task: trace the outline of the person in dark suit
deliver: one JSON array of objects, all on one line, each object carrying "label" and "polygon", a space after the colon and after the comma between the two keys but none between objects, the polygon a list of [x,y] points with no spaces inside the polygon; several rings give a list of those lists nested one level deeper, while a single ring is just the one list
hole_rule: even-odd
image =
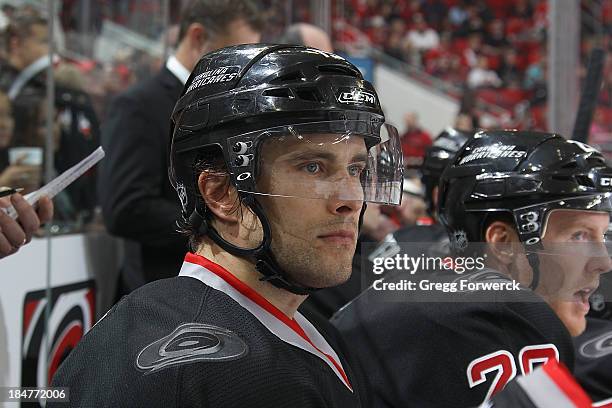
[{"label": "person in dark suit", "polygon": [[106,158],[100,170],[98,194],[106,227],[112,234],[124,238],[125,258],[119,283],[118,296],[127,293],[144,284],[176,273],[187,250],[187,240],[177,232],[176,218],[180,211],[180,204],[167,176],[167,146],[169,142],[170,117],[175,104],[191,71],[201,56],[214,50],[230,45],[259,42],[262,25],[262,9],[255,0],[191,0],[182,11],[178,44],[175,54],[169,58],[166,64],[156,75],[139,83],[116,97],[110,107],[107,121],[103,127],[102,144],[106,152]]}]

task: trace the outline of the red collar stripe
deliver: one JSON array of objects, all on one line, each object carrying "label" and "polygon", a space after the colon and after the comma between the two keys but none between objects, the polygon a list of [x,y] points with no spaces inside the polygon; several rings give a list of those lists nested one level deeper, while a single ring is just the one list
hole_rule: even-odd
[{"label": "red collar stripe", "polygon": [[194,264],[200,265],[216,275],[225,281],[243,295],[251,300],[261,307],[289,328],[327,358],[334,366],[338,371],[347,385],[352,389],[348,377],[340,364],[331,356],[323,351],[315,345],[295,319],[291,319],[275,306],[254,290],[221,266],[199,255],[191,253],[187,253],[184,261]]}]

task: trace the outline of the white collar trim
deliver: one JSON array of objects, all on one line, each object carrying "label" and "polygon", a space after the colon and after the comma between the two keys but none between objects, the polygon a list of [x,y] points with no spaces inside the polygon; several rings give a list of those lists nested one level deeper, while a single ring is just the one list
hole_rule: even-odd
[{"label": "white collar trim", "polygon": [[[306,334],[311,344],[275,316],[236,289],[229,283],[219,276],[200,265],[184,261],[179,276],[195,278],[207,285],[226,294],[252,314],[256,318],[274,335],[285,342],[312,354],[324,361],[332,370],[343,384],[353,393],[352,387],[346,381],[337,367],[346,375],[339,358],[333,349],[325,339],[309,321],[297,311],[294,319]],[[334,360],[338,367],[331,362],[330,358]]]},{"label": "white collar trim", "polygon": [[168,58],[166,65],[166,68],[184,85],[185,85],[190,75],[190,71],[183,65],[179,61],[174,55],[173,55]]}]

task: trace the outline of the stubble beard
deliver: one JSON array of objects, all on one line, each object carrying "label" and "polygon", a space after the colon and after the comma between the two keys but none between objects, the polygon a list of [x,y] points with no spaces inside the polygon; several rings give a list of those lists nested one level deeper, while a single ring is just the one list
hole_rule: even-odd
[{"label": "stubble beard", "polygon": [[313,247],[313,243],[285,234],[280,234],[279,239],[272,239],[272,251],[277,262],[292,281],[303,286],[318,288],[323,288],[337,286],[347,281],[352,271],[352,258],[355,251],[354,247],[348,249],[344,246],[330,247],[320,249]]}]

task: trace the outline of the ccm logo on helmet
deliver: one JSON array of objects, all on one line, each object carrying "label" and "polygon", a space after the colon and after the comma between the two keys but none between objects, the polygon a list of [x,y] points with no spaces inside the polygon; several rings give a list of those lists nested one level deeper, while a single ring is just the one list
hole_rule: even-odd
[{"label": "ccm logo on helmet", "polygon": [[600,185],[603,186],[612,186],[612,177],[601,177],[600,180]]},{"label": "ccm logo on helmet", "polygon": [[351,89],[347,87],[346,89],[342,89],[337,98],[340,103],[349,103],[353,104],[358,103],[363,103],[367,104],[376,105],[376,96],[369,92],[356,88]]}]

